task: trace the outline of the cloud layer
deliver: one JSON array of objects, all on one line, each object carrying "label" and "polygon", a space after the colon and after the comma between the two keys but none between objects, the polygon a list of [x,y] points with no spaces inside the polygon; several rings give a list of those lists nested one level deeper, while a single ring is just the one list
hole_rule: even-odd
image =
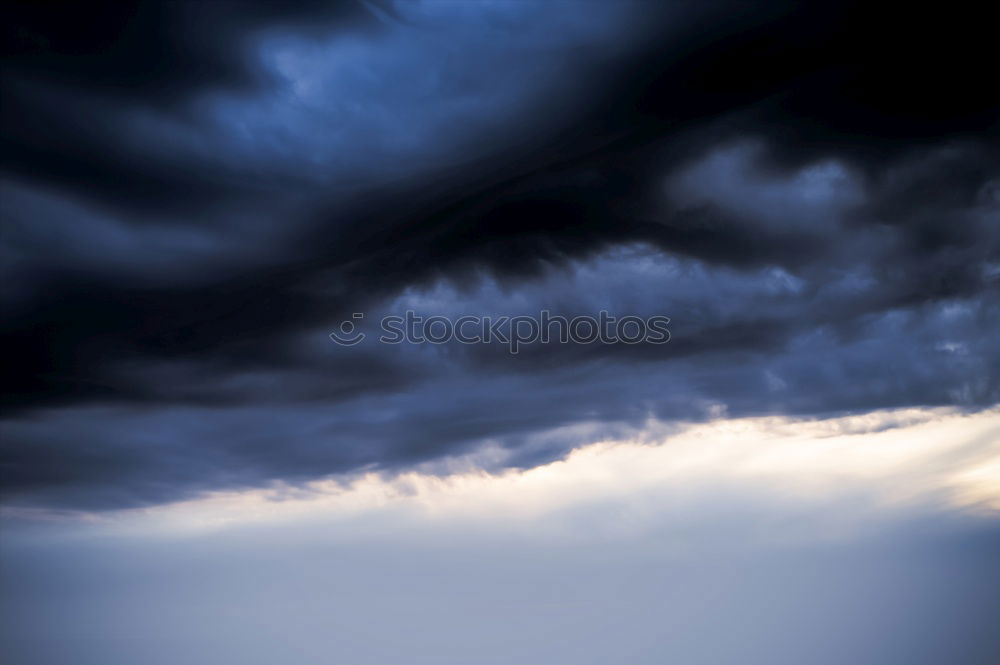
[{"label": "cloud layer", "polygon": [[[643,426],[742,415],[825,416],[893,407],[952,406],[975,411],[1000,401],[995,329],[1000,328],[1000,156],[985,9],[966,2],[925,9],[894,3],[706,3],[487,3],[300,3],[233,8],[220,3],[142,3],[133,12],[104,4],[68,9],[79,28],[25,4],[6,9],[3,116],[4,417],[2,442],[5,501],[79,510],[174,502],[207,491],[256,487],[373,470],[399,471],[482,450],[486,468],[529,467],[559,458],[576,446]],[[538,346],[513,357],[497,347],[335,346],[325,335],[355,311],[373,318],[405,309],[448,314],[613,312],[671,316],[672,341],[664,346]]]}]

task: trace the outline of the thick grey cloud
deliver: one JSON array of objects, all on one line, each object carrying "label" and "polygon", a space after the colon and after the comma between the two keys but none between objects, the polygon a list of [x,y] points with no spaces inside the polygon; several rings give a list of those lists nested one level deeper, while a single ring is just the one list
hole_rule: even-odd
[{"label": "thick grey cloud", "polygon": [[[134,13],[116,8],[71,9],[82,29],[66,30],[67,18],[15,5],[6,39],[3,214],[5,400],[3,484],[10,502],[93,508],[165,502],[205,490],[299,480],[372,468],[395,470],[496,443],[510,452],[498,465],[532,465],[587,441],[557,436],[559,428],[584,423],[599,432],[637,426],[651,416],[668,420],[759,412],[814,416],[897,406],[949,404],[974,409],[1000,401],[997,362],[1000,158],[985,18],[961,3],[931,10],[885,3],[772,3],[750,10],[740,2],[652,9],[649,3],[382,3],[225,5],[214,3],[143,3]],[[667,345],[530,347],[514,358],[498,347],[335,347],[325,334],[355,310],[376,316],[410,306],[428,313],[634,313],[670,315],[673,338]]]}]

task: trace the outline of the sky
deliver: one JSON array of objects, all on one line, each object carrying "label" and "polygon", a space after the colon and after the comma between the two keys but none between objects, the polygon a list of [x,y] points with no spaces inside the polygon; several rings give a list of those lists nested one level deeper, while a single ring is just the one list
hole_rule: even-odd
[{"label": "sky", "polygon": [[[524,0],[346,0],[271,2],[98,2],[8,2],[3,9],[0,202],[3,400],[0,416],[0,555],[3,649],[15,665],[413,663],[994,663],[1000,647],[989,621],[1000,614],[1000,99],[993,79],[992,26],[981,3],[815,2]],[[524,342],[382,341],[378,322],[407,312],[453,322],[463,317],[611,316],[669,319],[669,340]],[[344,330],[365,334],[356,344],[337,343]]]}]

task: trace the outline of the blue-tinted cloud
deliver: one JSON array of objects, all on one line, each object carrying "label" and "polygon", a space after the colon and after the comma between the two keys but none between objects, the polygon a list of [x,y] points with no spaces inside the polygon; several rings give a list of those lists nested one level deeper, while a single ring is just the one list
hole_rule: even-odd
[{"label": "blue-tinted cloud", "polygon": [[[759,413],[820,416],[890,407],[949,405],[976,411],[1000,400],[995,367],[998,154],[983,85],[956,88],[954,71],[978,82],[974,38],[940,56],[961,65],[914,80],[893,68],[898,53],[927,64],[918,28],[963,30],[969,19],[909,12],[913,30],[893,30],[886,49],[873,37],[897,15],[853,5],[777,3],[749,14],[733,3],[653,10],[648,3],[383,3],[249,7],[238,15],[203,4],[150,4],[137,18],[70,34],[28,7],[14,13],[21,27],[4,74],[11,102],[5,105],[5,354],[4,486],[12,503],[92,509],[167,502],[207,491],[355,473],[372,467],[392,472],[493,446],[504,450],[492,467],[527,466],[557,458],[594,438],[641,424]],[[348,317],[364,311],[370,324],[403,308],[434,314],[637,314],[672,318],[669,344],[528,346],[515,358],[500,346],[335,346],[326,335]]]}]

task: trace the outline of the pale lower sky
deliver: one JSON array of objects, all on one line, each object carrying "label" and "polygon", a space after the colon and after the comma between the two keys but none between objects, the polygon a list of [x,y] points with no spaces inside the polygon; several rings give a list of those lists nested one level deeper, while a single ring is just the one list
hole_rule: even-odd
[{"label": "pale lower sky", "polygon": [[346,485],[327,480],[304,487],[224,493],[170,506],[95,515],[25,515],[8,509],[4,529],[4,640],[18,663],[158,664],[498,663],[706,663],[992,663],[1000,642],[991,627],[1000,603],[1000,409],[976,413],[915,409],[799,423],[785,418],[725,419],[678,429],[652,423],[635,440],[602,442],[579,449],[562,462],[495,475],[469,471],[476,460],[450,460],[451,475],[412,472],[392,479],[371,474]]}]

